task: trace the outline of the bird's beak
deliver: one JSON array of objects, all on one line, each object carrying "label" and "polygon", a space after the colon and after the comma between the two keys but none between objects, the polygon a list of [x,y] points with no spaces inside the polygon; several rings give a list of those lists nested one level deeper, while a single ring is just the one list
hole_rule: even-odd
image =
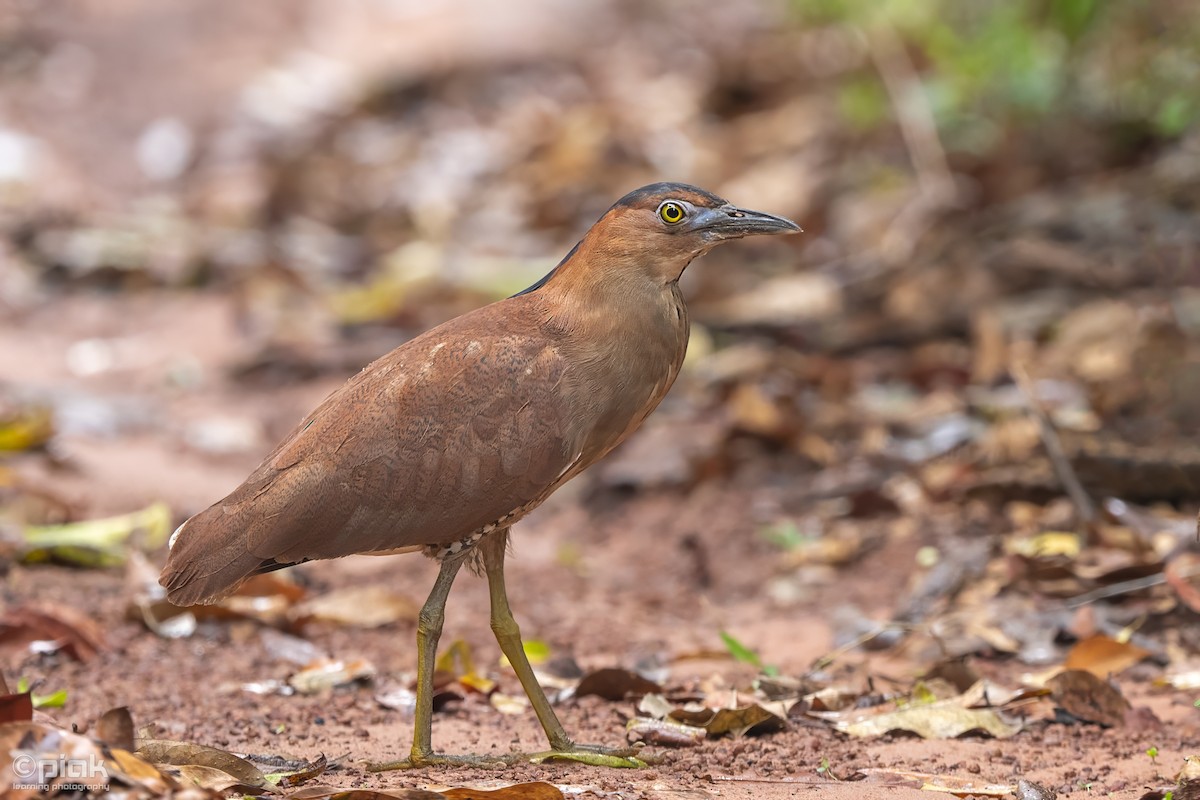
[{"label": "bird's beak", "polygon": [[729,205],[714,209],[706,209],[695,218],[695,228],[710,232],[723,239],[739,238],[750,235],[790,234],[803,231],[797,224],[785,218],[761,212],[743,209]]}]

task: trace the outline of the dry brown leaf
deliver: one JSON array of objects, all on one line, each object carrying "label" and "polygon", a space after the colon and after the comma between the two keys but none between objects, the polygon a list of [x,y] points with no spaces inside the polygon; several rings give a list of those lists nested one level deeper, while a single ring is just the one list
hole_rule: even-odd
[{"label": "dry brown leaf", "polygon": [[1056,792],[1031,781],[1020,779],[1018,782],[1015,794],[1019,800],[1056,800],[1057,796]]},{"label": "dry brown leaf", "polygon": [[1058,706],[1077,719],[1115,728],[1124,724],[1125,715],[1130,706],[1127,700],[1111,684],[1088,671],[1080,670],[1067,670],[1049,679],[1045,684],[1051,691],[1051,696]]},{"label": "dry brown leaf", "polygon": [[1200,554],[1191,552],[1181,552],[1169,561],[1164,570],[1164,577],[1183,603],[1193,611],[1200,613]]},{"label": "dry brown leaf", "polygon": [[958,697],[924,705],[914,706],[868,716],[834,721],[836,729],[856,737],[876,737],[894,730],[910,731],[926,739],[951,739],[976,730],[983,731],[997,738],[1010,738],[1023,728],[1020,722],[1007,719],[993,709],[976,709],[964,708]]},{"label": "dry brown leaf", "polygon": [[694,726],[672,720],[643,717],[634,717],[627,722],[627,739],[631,742],[639,742],[670,747],[697,747],[703,740],[708,732],[702,727]]},{"label": "dry brown leaf", "polygon": [[158,768],[128,750],[114,747],[110,749],[111,758],[106,762],[110,777],[117,778],[128,785],[141,787],[156,795],[165,794],[170,784]]},{"label": "dry brown leaf", "polygon": [[167,740],[143,740],[138,743],[137,755],[155,764],[164,764],[176,766],[195,766],[210,767],[226,773],[239,781],[241,785],[252,787],[262,787],[267,785],[266,778],[260,770],[248,761],[223,750],[196,744]]},{"label": "dry brown leaf", "polygon": [[346,661],[335,659],[323,659],[307,666],[289,677],[288,684],[302,694],[315,694],[324,690],[368,679],[375,675],[375,667],[365,660]]},{"label": "dry brown leaf", "polygon": [[0,697],[0,723],[24,722],[31,721],[33,712],[32,697],[29,692],[15,694],[7,694]]},{"label": "dry brown leaf", "polygon": [[490,790],[478,789],[456,788],[442,790],[441,795],[449,800],[563,800],[563,793],[558,788],[551,784],[543,782],[533,782],[513,785]]},{"label": "dry brown leaf", "polygon": [[339,590],[300,602],[289,611],[289,616],[294,622],[303,623],[311,621],[326,622],[347,626],[366,628],[375,628],[401,621],[414,621],[419,613],[419,606],[409,598],[395,593],[380,585],[369,585]]},{"label": "dry brown leaf", "polygon": [[883,768],[861,768],[857,773],[867,780],[895,785],[910,785],[926,791],[938,792],[963,797],[1006,797],[1011,795],[1014,790],[1013,785],[981,783],[978,778],[965,778],[912,771]]},{"label": "dry brown leaf", "polygon": [[662,692],[662,686],[632,671],[618,668],[603,668],[587,674],[582,678],[576,688],[576,696],[596,695],[611,701],[621,701],[628,697]]},{"label": "dry brown leaf", "polygon": [[79,661],[86,662],[105,648],[103,629],[88,617],[75,609],[63,606],[44,605],[37,607],[21,607],[10,609],[0,620],[0,647],[15,647],[26,646],[33,641],[52,641],[57,643],[58,650]]},{"label": "dry brown leaf", "polygon": [[1076,643],[1067,655],[1064,666],[1068,670],[1084,670],[1102,678],[1118,673],[1138,663],[1150,655],[1149,651],[1127,642],[1121,642],[1104,635],[1094,635]]},{"label": "dry brown leaf", "polygon": [[270,774],[269,779],[276,777],[278,778],[276,785],[281,788],[288,788],[297,786],[310,781],[324,773],[329,765],[325,756],[321,754],[314,761],[298,764],[291,763],[288,767],[292,771],[275,771]]},{"label": "dry brown leaf", "polygon": [[128,619],[142,623],[155,634],[163,638],[185,638],[193,634],[197,624],[195,615],[187,609],[182,609],[166,600],[165,591],[158,583],[159,568],[153,565],[140,550],[131,550],[126,561],[125,584],[129,598],[125,613]]},{"label": "dry brown leaf", "polygon": [[981,679],[969,688],[958,697],[958,701],[966,708],[984,708],[1001,707],[1029,698],[1048,694],[1048,690],[1042,689],[1025,687],[1014,690],[999,686],[985,679]]},{"label": "dry brown leaf", "polygon": [[135,749],[133,721],[128,707],[121,706],[109,710],[100,717],[96,725],[95,738],[112,747],[131,751]]},{"label": "dry brown leaf", "polygon": [[196,786],[208,790],[218,792],[224,792],[235,788],[239,788],[251,791],[261,787],[250,785],[245,785],[237,778],[217,768],[195,764],[169,765],[163,769],[164,774],[169,775],[185,787]]},{"label": "dry brown leaf", "polygon": [[761,385],[756,383],[742,383],[735,388],[728,401],[728,408],[736,428],[769,439],[783,439],[792,433],[794,427],[775,398],[769,395]]},{"label": "dry brown leaf", "polygon": [[757,703],[735,708],[726,708],[717,710],[707,709],[692,711],[678,708],[670,713],[669,718],[704,728],[709,735],[716,736],[728,733],[738,737],[752,731],[762,733],[781,729],[787,727],[787,721],[783,716],[774,712]]},{"label": "dry brown leaf", "polygon": [[253,576],[238,587],[235,593],[225,598],[215,605],[192,608],[193,613],[202,618],[209,616],[220,617],[242,617],[273,625],[279,625],[286,622],[290,609],[306,595],[305,590],[289,578],[274,573]]},{"label": "dry brown leaf", "polygon": [[508,715],[522,715],[530,708],[530,704],[527,698],[523,695],[510,695],[500,692],[492,692],[488,697],[489,704],[499,712]]},{"label": "dry brown leaf", "polygon": [[1176,781],[1182,781],[1187,780],[1191,781],[1200,780],[1200,756],[1191,755],[1186,757],[1184,766],[1176,776]]},{"label": "dry brown leaf", "polygon": [[287,794],[288,800],[445,800],[445,795],[438,792],[416,789],[371,790],[367,789],[346,790],[321,785],[316,785]]},{"label": "dry brown leaf", "polygon": [[[104,762],[104,754],[99,746],[89,738],[44,722],[14,722],[0,725],[0,753],[8,754],[18,749],[30,755],[44,757],[55,762],[65,759],[82,761],[89,765],[98,765]],[[55,796],[60,788],[59,784],[69,782],[84,783],[97,794],[107,789],[110,776],[103,771],[89,769],[85,775],[71,778],[64,776],[49,776],[50,790],[40,796]]]},{"label": "dry brown leaf", "polygon": [[946,681],[956,688],[957,692],[964,693],[981,681],[981,676],[970,661],[964,657],[945,659],[927,670],[922,677],[924,680],[939,679]]}]

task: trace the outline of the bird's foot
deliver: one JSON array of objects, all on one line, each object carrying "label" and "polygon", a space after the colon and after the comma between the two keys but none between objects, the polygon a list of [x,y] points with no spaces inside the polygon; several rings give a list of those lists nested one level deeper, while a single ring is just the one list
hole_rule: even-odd
[{"label": "bird's foot", "polygon": [[390,762],[372,763],[367,766],[368,772],[378,772],[413,769],[432,766],[454,766],[498,769],[524,759],[520,754],[490,755],[455,754],[430,753],[413,753],[408,758]]},{"label": "bird's foot", "polygon": [[526,758],[533,763],[541,763],[548,760],[568,760],[591,765],[614,768],[645,768],[649,764],[639,756],[641,745],[617,748],[568,742],[564,747],[530,755]]},{"label": "bird's foot", "polygon": [[485,755],[428,753],[424,754],[415,753],[403,760],[368,764],[367,771],[372,772],[413,769],[432,766],[461,766],[479,768],[500,768],[521,762],[538,763],[555,759],[568,760],[595,766],[615,768],[645,768],[649,764],[639,756],[640,746],[613,748],[596,745],[583,745],[570,743],[563,748],[530,754],[516,753]]}]

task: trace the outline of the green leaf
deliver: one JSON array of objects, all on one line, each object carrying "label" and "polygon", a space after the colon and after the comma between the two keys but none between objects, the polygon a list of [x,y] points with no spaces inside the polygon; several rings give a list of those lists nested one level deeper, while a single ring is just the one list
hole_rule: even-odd
[{"label": "green leaf", "polygon": [[792,551],[811,541],[812,537],[805,535],[793,520],[785,520],[766,526],[760,530],[760,536],[766,541],[786,551]]},{"label": "green leaf", "polygon": [[757,653],[742,643],[732,635],[726,631],[722,630],[719,634],[728,651],[738,661],[750,664],[760,669],[763,669],[763,663]]},{"label": "green leaf", "polygon": [[735,660],[752,665],[768,676],[776,676],[780,673],[778,667],[764,664],[758,654],[726,631],[722,630],[718,633],[727,649]]},{"label": "green leaf", "polygon": [[67,690],[59,690],[46,695],[31,694],[31,700],[34,708],[61,708],[65,705],[67,698]]},{"label": "green leaf", "polygon": [[171,511],[165,503],[155,503],[141,510],[120,516],[49,526],[27,526],[23,532],[23,558],[28,561],[44,561],[51,557],[84,567],[99,567],[119,565],[125,562],[129,548],[137,541],[144,550],[153,550],[165,544],[171,530]]}]

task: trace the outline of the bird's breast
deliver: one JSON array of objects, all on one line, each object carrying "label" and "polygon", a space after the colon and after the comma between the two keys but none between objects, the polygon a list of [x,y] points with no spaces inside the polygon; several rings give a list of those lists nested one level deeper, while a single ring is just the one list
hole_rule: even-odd
[{"label": "bird's breast", "polygon": [[678,376],[686,352],[689,328],[687,311],[677,287],[673,285],[654,303],[634,304],[596,321],[592,330],[579,330],[564,348],[569,364],[563,386],[568,414],[580,437],[582,453],[576,472],[593,463],[634,432],[659,404]]}]

